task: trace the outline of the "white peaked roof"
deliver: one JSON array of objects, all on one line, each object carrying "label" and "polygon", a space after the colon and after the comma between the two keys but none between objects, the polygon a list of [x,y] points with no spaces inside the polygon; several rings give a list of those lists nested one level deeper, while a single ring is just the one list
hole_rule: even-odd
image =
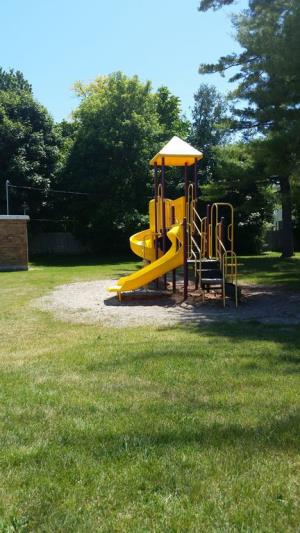
[{"label": "white peaked roof", "polygon": [[203,154],[199,151],[178,137],[174,135],[171,140],[150,160],[150,165],[158,164],[157,165],[161,166],[164,157],[164,164],[168,166],[185,166],[185,164],[190,165],[203,158]]}]

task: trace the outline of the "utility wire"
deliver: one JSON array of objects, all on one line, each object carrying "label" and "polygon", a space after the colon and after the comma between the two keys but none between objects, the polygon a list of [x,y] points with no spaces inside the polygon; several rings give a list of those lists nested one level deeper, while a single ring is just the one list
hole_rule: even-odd
[{"label": "utility wire", "polygon": [[84,196],[89,196],[93,193],[82,192],[72,191],[59,190],[51,189],[45,189],[36,187],[28,186],[21,186],[13,185],[9,182],[8,187],[13,188],[29,190],[41,191],[45,193],[47,192],[63,194],[68,194]]}]

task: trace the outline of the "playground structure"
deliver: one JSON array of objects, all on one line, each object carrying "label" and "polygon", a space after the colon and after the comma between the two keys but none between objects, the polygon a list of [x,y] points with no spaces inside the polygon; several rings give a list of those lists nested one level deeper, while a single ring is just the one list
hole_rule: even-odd
[{"label": "playground structure", "polygon": [[[110,292],[116,292],[120,300],[123,293],[141,288],[154,281],[163,280],[163,287],[167,289],[167,274],[172,271],[172,291],[176,292],[176,269],[183,267],[183,300],[187,299],[190,288],[189,279],[193,273],[194,291],[198,291],[204,301],[205,295],[212,290],[221,294],[224,307],[228,295],[238,306],[237,259],[234,249],[234,211],[232,205],[227,203],[215,203],[206,206],[206,215],[201,217],[198,211],[198,186],[197,165],[203,154],[175,135],[150,161],[150,165],[154,166],[154,198],[149,203],[149,228],[130,237],[130,245],[133,252],[149,263],[140,270],[118,280],[116,285],[109,288]],[[174,200],[165,197],[165,166],[184,167],[184,195]]]}]

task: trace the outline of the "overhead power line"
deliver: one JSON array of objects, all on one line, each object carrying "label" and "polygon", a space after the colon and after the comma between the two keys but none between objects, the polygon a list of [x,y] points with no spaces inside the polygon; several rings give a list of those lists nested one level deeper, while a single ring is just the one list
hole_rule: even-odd
[{"label": "overhead power line", "polygon": [[48,188],[50,189],[46,189],[30,186],[22,186],[14,185],[9,182],[8,183],[8,187],[17,189],[21,189],[39,191],[46,193],[50,192],[52,193],[67,194],[88,196],[92,194],[92,193],[73,191],[59,190]]},{"label": "overhead power line", "polygon": [[88,197],[89,196],[93,196],[94,198],[95,194],[94,193],[64,190],[51,189],[53,188],[46,189],[32,186],[24,186],[11,184],[9,180],[6,180],[5,184],[6,190],[6,207],[7,215],[9,215],[9,190],[10,188],[26,190],[31,191],[37,191],[45,193],[69,195],[82,196]]}]

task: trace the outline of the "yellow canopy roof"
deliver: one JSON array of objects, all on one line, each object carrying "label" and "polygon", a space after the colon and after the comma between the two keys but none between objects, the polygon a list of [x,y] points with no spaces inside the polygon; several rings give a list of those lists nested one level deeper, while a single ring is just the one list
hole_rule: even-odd
[{"label": "yellow canopy roof", "polygon": [[161,166],[163,157],[165,165],[170,166],[184,166],[187,162],[187,165],[191,165],[195,163],[195,160],[199,160],[203,158],[203,154],[184,141],[175,135],[150,161],[150,165],[154,165],[156,163]]}]

